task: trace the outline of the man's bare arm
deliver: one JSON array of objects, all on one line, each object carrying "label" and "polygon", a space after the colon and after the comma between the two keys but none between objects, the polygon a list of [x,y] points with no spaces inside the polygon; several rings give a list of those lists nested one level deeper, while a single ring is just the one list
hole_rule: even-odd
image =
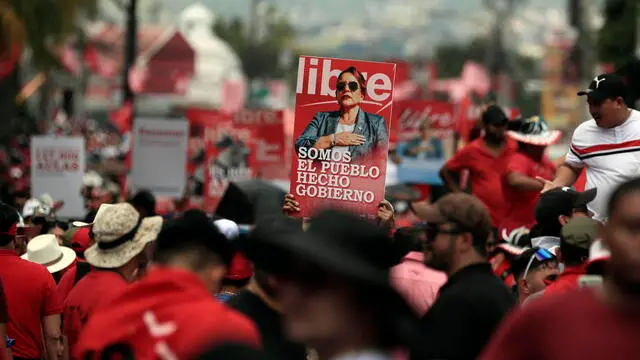
[{"label": "man's bare arm", "polygon": [[452,192],[460,192],[462,191],[460,187],[456,181],[455,180],[451,171],[445,165],[441,169],[439,173],[439,174],[443,181],[445,186]]},{"label": "man's bare arm", "polygon": [[59,360],[63,354],[63,345],[61,333],[61,318],[59,314],[44,316],[42,323],[45,345],[47,353],[47,360]]},{"label": "man's bare arm", "polygon": [[582,170],[582,169],[573,167],[565,162],[558,166],[554,179],[550,182],[548,179],[536,178],[543,183],[543,188],[541,192],[543,193],[554,188],[568,186],[572,186],[576,181]]},{"label": "man's bare arm", "polygon": [[11,351],[7,348],[7,331],[6,324],[2,323],[0,323],[0,359],[12,360]]}]

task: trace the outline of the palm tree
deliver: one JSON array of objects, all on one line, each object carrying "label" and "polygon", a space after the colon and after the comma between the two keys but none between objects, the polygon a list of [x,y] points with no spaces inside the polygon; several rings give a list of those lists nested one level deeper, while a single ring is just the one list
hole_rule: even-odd
[{"label": "palm tree", "polygon": [[[76,35],[81,28],[81,21],[85,18],[92,18],[97,15],[98,5],[98,0],[0,0],[0,57],[7,56],[15,47],[27,49],[30,55],[31,65],[48,79],[51,71],[60,65],[54,50],[68,40],[71,36]],[[51,91],[50,81],[46,81],[43,87],[45,105]],[[19,80],[14,76],[14,84],[10,84],[12,88],[19,89]],[[0,113],[4,119],[7,109],[1,108]],[[11,100],[15,99],[15,92]],[[14,114],[13,110],[8,114]]]}]

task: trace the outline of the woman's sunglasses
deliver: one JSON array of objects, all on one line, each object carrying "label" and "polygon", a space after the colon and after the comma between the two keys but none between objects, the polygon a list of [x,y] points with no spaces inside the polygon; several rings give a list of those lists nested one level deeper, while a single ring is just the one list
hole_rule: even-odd
[{"label": "woman's sunglasses", "polygon": [[354,81],[349,81],[351,82],[338,82],[336,88],[338,91],[342,91],[346,89],[347,85],[348,86],[350,91],[354,91],[358,90],[359,86],[358,82]]}]

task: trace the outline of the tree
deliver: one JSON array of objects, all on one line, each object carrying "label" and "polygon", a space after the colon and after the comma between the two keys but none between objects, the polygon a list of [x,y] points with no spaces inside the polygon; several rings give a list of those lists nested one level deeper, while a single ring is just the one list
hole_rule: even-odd
[{"label": "tree", "polygon": [[636,32],[637,8],[640,4],[640,0],[607,0],[604,7],[604,11],[605,23],[599,31],[597,43],[598,56],[601,62],[613,64],[617,68],[624,66],[630,62],[634,57],[637,36]]},{"label": "tree", "polygon": [[[258,30],[252,35],[249,27],[245,21],[239,17],[226,20],[220,18],[214,25],[213,32],[227,42],[238,55],[243,65],[244,72],[250,79],[257,78],[279,78],[291,76],[291,68],[282,62],[282,56],[286,56],[295,44],[295,30],[286,17],[281,15],[274,6],[270,6],[262,17],[260,22],[265,22],[263,31]],[[257,33],[263,33],[259,37]]]},{"label": "tree", "polygon": [[[62,44],[78,31],[81,18],[86,17],[93,18],[97,13],[97,6],[98,0],[0,0],[0,19],[2,20],[0,32],[0,55],[5,56],[16,47],[25,48],[29,50],[31,64],[36,70],[44,73],[47,78],[51,71],[59,65],[54,49]],[[14,118],[17,110],[15,99],[20,87],[20,80],[15,69],[13,74],[0,82],[0,93],[7,96],[0,108],[0,115],[5,120]],[[45,94],[44,99],[48,101],[47,90],[51,90],[51,82],[47,81],[42,87]],[[10,130],[5,128],[5,133]]]},{"label": "tree", "polygon": [[[472,61],[484,64],[487,57],[487,49],[491,48],[490,38],[477,37],[466,43],[449,43],[441,44],[436,47],[435,56],[435,61],[438,65],[438,76],[442,78],[455,78],[460,76],[463,66],[466,61]],[[524,114],[534,114],[538,112],[540,103],[539,95],[530,94],[525,91],[522,82],[529,79],[515,79],[515,89],[516,95],[515,102]],[[511,57],[514,66],[521,70],[523,74],[532,75],[536,73],[537,60],[514,53],[510,53],[506,55]],[[504,51],[511,51],[507,49]]]}]

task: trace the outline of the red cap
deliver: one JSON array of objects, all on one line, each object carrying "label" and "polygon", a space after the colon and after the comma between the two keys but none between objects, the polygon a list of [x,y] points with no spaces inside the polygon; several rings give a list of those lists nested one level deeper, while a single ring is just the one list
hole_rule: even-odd
[{"label": "red cap", "polygon": [[240,280],[249,279],[253,274],[253,265],[241,252],[236,252],[233,257],[231,262],[227,273],[225,277],[226,279],[235,280]]},{"label": "red cap", "polygon": [[71,240],[71,248],[75,251],[77,256],[84,259],[84,251],[92,245],[92,241],[90,237],[90,233],[91,227],[81,227],[76,230],[73,234]]}]

